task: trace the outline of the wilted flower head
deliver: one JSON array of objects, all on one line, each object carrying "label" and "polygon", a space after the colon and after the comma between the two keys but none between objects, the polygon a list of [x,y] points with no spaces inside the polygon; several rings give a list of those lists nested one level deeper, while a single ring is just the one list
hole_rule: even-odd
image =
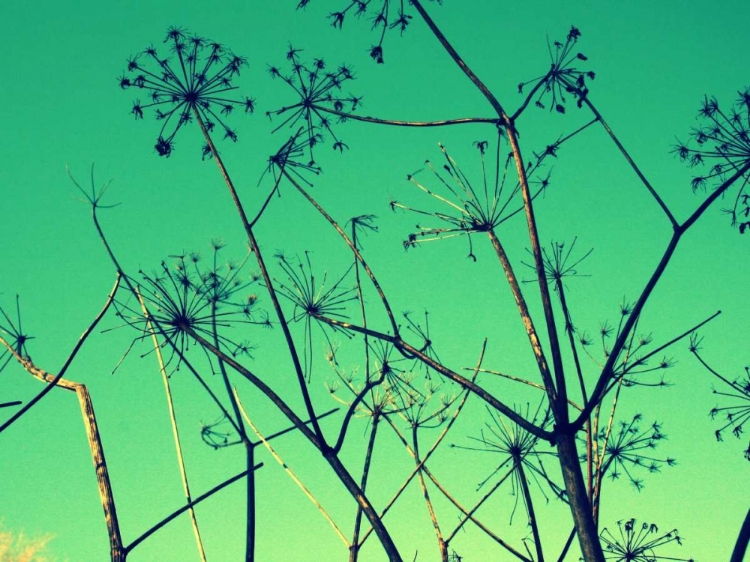
[{"label": "wilted flower head", "polygon": [[175,136],[182,126],[198,117],[207,133],[212,133],[218,125],[223,136],[236,142],[238,134],[226,124],[226,119],[236,108],[252,114],[256,103],[252,98],[236,96],[232,82],[246,63],[245,59],[232,53],[220,44],[189,33],[179,27],[170,27],[164,40],[171,52],[165,57],[160,56],[155,47],[151,46],[128,60],[127,71],[118,79],[122,89],[135,88],[143,91],[144,99],[136,99],[131,110],[136,119],[142,119],[146,111],[153,108],[156,119],[163,122],[154,148],[160,156],[169,156],[173,149]]},{"label": "wilted flower head", "polygon": [[605,552],[605,559],[620,562],[655,562],[659,560],[666,560],[688,562],[693,562],[693,559],[678,558],[670,555],[661,555],[661,546],[674,542],[682,546],[682,540],[676,529],[660,535],[657,525],[645,523],[639,524],[634,518],[629,520],[617,522],[618,531],[615,536],[607,527],[602,530],[601,537]]},{"label": "wilted flower head", "polygon": [[[578,100],[577,104],[580,108],[589,91],[585,79],[594,80],[595,72],[578,70],[574,65],[589,59],[575,48],[581,33],[576,27],[571,27],[565,43],[556,41],[548,48],[551,60],[551,66],[549,71],[543,75],[519,84],[518,90],[521,94],[528,84],[535,83],[526,102],[534,98],[536,107],[544,109],[548,103],[550,111],[554,110],[559,113],[565,113],[566,94],[570,94]],[[544,102],[545,98],[550,98],[549,102]]]},{"label": "wilted flower head", "polygon": [[742,234],[750,227],[750,207],[748,200],[747,184],[750,179],[750,107],[750,87],[739,93],[734,105],[729,111],[723,111],[715,98],[705,96],[697,117],[703,124],[692,129],[688,142],[678,142],[672,151],[680,160],[689,163],[690,167],[701,168],[703,172],[692,180],[691,184],[693,191],[702,190],[725,181],[728,177],[744,168],[744,172],[739,182],[740,186],[733,200],[732,206],[724,211],[731,216],[731,226],[738,226]]},{"label": "wilted flower head", "polygon": [[341,152],[348,147],[334,132],[332,126],[334,118],[337,122],[345,121],[344,111],[355,111],[362,98],[343,93],[342,85],[355,78],[349,66],[342,65],[335,69],[329,69],[323,59],[314,59],[311,64],[303,63],[300,58],[301,49],[295,49],[290,45],[286,57],[291,68],[286,74],[276,66],[269,66],[269,73],[272,78],[281,80],[289,86],[300,99],[295,103],[267,113],[269,118],[285,115],[284,120],[275,128],[274,132],[287,125],[292,128],[300,126],[306,136],[311,165],[314,161],[313,149],[324,141],[324,133],[329,134],[333,140],[332,147]]}]

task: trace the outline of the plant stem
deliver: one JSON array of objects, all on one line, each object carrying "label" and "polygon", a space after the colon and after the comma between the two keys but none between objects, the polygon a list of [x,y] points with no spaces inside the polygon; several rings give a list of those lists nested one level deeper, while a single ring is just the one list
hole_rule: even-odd
[{"label": "plant stem", "polygon": [[[171,389],[161,350],[151,319],[144,301],[141,295],[140,291],[136,290],[136,295],[141,305],[146,321],[146,328],[150,332],[157,360],[165,389],[169,414],[179,469],[182,482],[184,495],[188,504],[191,502],[191,494],[182,451],[181,442],[176,417]],[[202,562],[206,562],[206,556],[195,512],[192,506],[188,509],[194,534],[200,558]]]},{"label": "plant stem", "polygon": [[263,258],[258,244],[241,202],[231,179],[198,111],[194,107],[193,112],[195,118],[198,123],[230,193],[231,197],[242,223],[252,250],[256,257],[264,282],[266,286],[275,311],[291,357],[304,403],[314,431],[321,441],[325,439],[316,417],[297,350],[292,337],[271,278]]}]

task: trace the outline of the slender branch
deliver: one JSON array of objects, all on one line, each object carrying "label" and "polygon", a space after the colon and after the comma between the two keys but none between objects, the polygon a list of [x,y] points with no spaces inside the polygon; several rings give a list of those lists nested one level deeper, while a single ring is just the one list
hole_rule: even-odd
[{"label": "slender branch", "polygon": [[[371,464],[380,416],[377,410],[373,413],[370,434],[366,451],[360,487],[365,494]],[[361,527],[363,511],[361,506],[357,505],[354,527],[350,549],[349,562],[357,562],[360,547],[359,538]]]},{"label": "slender branch", "polygon": [[334,228],[353,252],[357,260],[366,272],[378,294],[388,316],[394,334],[399,334],[398,325],[387,298],[375,275],[356,246],[341,227],[337,223],[298,182],[286,172],[283,173],[294,186],[323,216]]},{"label": "slender branch", "polygon": [[687,220],[676,228],[665,250],[663,255],[641,293],[618,337],[603,368],[596,385],[591,394],[591,399],[585,406],[583,410],[571,425],[574,430],[580,429],[588,416],[602,398],[609,382],[613,375],[613,367],[624,347],[630,334],[648,299],[667,267],[682,236],[723,193],[736,181],[750,170],[750,162],[748,162],[718,186],[690,216]]},{"label": "slender branch", "polygon": [[330,325],[339,327],[344,329],[369,335],[392,344],[398,349],[416,358],[442,375],[458,383],[475,394],[523,428],[539,438],[552,442],[554,438],[553,433],[544,430],[525,419],[512,409],[496,398],[487,391],[470,380],[449,369],[424,353],[417,348],[410,345],[399,337],[364,328],[342,321],[322,316],[314,315],[315,318]]},{"label": "slender branch", "polygon": [[[62,380],[68,368],[88,337],[102,318],[112,303],[117,290],[120,284],[121,276],[118,272],[114,285],[109,294],[103,307],[83,333],[76,344],[63,365],[56,375],[49,380],[41,379],[48,383],[46,387],[42,390],[4,423],[0,427],[0,433],[9,427],[36,404]],[[12,353],[14,351],[4,339],[0,335],[0,340]],[[5,404],[8,405],[20,404],[20,402]],[[69,390],[76,390],[72,386]],[[17,359],[18,354],[14,353]]]},{"label": "slender branch", "polygon": [[338,116],[343,120],[355,120],[370,123],[408,127],[434,127],[474,123],[489,123],[498,124],[498,118],[475,118],[471,117],[432,121],[412,121],[390,120],[342,112],[321,106],[317,105],[312,105],[315,110],[324,112]]},{"label": "slender branch", "polygon": [[584,104],[590,109],[621,153],[643,184],[665,214],[674,228],[678,227],[677,221],[672,213],[642,172],[599,112],[590,100],[587,95],[582,98]]},{"label": "slender branch", "polygon": [[544,387],[552,402],[557,398],[555,387],[551,378],[547,362],[525,299],[521,290],[514,272],[503,246],[493,230],[488,230],[488,235],[501,263],[520,315],[537,363]]},{"label": "slender branch", "polygon": [[[222,489],[239,480],[247,475],[247,471],[244,471],[219,484],[191,501],[154,525],[128,545],[125,549],[127,552],[131,551],[146,539],[170,522],[186,511],[192,508]],[[253,470],[257,470],[263,466],[263,462],[253,466]]]},{"label": "slender branch", "polygon": [[[165,388],[165,392],[177,459],[185,497],[188,504],[192,501],[190,490],[176,417],[170,383],[156,333],[152,324],[150,315],[140,292],[136,289],[136,294],[146,319],[146,329],[150,332],[162,380]],[[207,562],[205,551],[194,508],[190,506],[189,513],[199,555],[202,562]]]},{"label": "slender branch", "polygon": [[197,109],[193,107],[193,114],[199,125],[210,150],[230,193],[231,197],[242,223],[252,250],[256,257],[260,270],[282,330],[292,360],[301,394],[315,433],[320,441],[324,443],[325,439],[316,417],[297,350],[271,278],[264,261],[250,223],[231,179]]},{"label": "slender branch", "polygon": [[532,531],[537,558],[537,562],[544,562],[542,544],[539,533],[538,525],[528,484],[523,466],[523,459],[519,457],[515,462],[527,510],[527,513]]},{"label": "slender branch", "polygon": [[731,557],[730,562],[741,562],[744,558],[750,543],[750,511],[749,509],[740,530]]},{"label": "slender branch", "polygon": [[448,557],[447,544],[442,533],[429,493],[425,483],[423,469],[423,464],[420,459],[418,433],[418,424],[412,423],[412,454],[415,462],[418,466],[422,465],[418,470],[418,478],[423,497],[434,529],[442,562],[448,562]]},{"label": "slender branch", "polygon": [[[319,439],[317,434],[309,429],[306,425],[276,393],[258,377],[231,357],[220,350],[197,333],[190,326],[184,326],[184,331],[204,347],[242,375],[271,400],[274,404],[292,423],[321,453],[352,496],[362,507],[369,521],[392,562],[403,562],[401,557],[387,530],[368,499],[353,479],[338,457],[328,445]],[[310,420],[310,424],[317,425],[314,420]]]}]

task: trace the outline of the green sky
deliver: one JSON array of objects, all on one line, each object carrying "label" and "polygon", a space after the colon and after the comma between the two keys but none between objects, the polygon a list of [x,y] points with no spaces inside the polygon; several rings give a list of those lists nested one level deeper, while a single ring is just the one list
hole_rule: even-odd
[{"label": "green sky", "polygon": [[[245,245],[241,227],[214,163],[200,161],[201,135],[194,123],[178,133],[173,156],[161,159],[153,149],[160,126],[149,116],[135,123],[130,110],[137,93],[118,88],[129,57],[153,44],[160,50],[166,29],[173,24],[220,42],[249,60],[234,85],[258,102],[255,114],[230,116],[240,141],[217,144],[248,208],[258,209],[272,185],[266,161],[294,131],[264,114],[296,101],[291,90],[267,72],[269,64],[283,66],[290,43],[308,60],[322,57],[332,66],[351,64],[357,77],[346,90],[364,99],[357,113],[389,119],[426,120],[493,116],[492,108],[453,63],[417,16],[405,34],[387,33],[384,65],[375,65],[367,54],[375,39],[366,21],[348,21],[339,32],[324,17],[346,0],[313,0],[305,11],[295,11],[296,1],[200,3],[76,2],[3,3],[0,14],[4,74],[0,103],[2,121],[0,307],[15,314],[15,294],[20,294],[23,329],[34,337],[29,352],[38,365],[55,373],[103,303],[116,275],[65,167],[86,187],[93,162],[97,186],[112,180],[101,219],[117,255],[130,275],[155,270],[163,259],[194,249],[209,257],[209,240],[223,237],[226,257],[243,258]],[[691,171],[669,152],[677,138],[686,139],[704,95],[714,95],[727,109],[747,83],[747,2],[646,2],[444,0],[444,6],[426,3],[436,22],[474,71],[512,112],[522,102],[516,86],[548,70],[547,41],[564,40],[572,24],[583,32],[578,45],[596,76],[589,96],[677,217],[685,219],[701,199],[690,190]],[[391,199],[420,208],[431,204],[405,177],[442,158],[438,143],[445,145],[468,176],[479,183],[482,170],[473,141],[496,141],[492,125],[405,129],[348,121],[334,128],[350,149],[340,154],[324,143],[315,156],[324,173],[313,179],[315,197],[340,223],[361,214],[376,214],[379,231],[364,240],[365,253],[398,311],[430,312],[430,335],[442,360],[456,370],[475,364],[484,338],[489,339],[485,366],[520,376],[534,368],[513,302],[490,246],[475,236],[473,263],[465,238],[436,242],[405,252],[401,243],[417,222],[431,226],[437,222],[388,209]],[[640,493],[626,482],[606,482],[602,527],[633,517],[680,531],[686,544],[673,555],[708,561],[726,559],[747,508],[748,462],[741,457],[747,438],[717,444],[708,411],[719,402],[710,392],[718,384],[689,354],[684,340],[666,353],[678,361],[665,375],[671,387],[626,389],[618,409],[619,420],[642,412],[645,426],[658,420],[669,439],[659,445],[659,455],[677,457],[677,466],[648,476]],[[574,240],[581,254],[595,248],[568,285],[577,328],[596,334],[602,321],[618,319],[620,302],[635,300],[670,239],[670,225],[601,128],[594,126],[569,141],[545,167],[551,185],[537,204],[542,242]],[[130,540],[183,502],[162,386],[148,343],[137,343],[113,375],[135,333],[110,314],[82,350],[67,375],[91,389],[112,477],[124,536]],[[56,390],[0,437],[0,525],[31,536],[51,534],[50,552],[54,560],[93,562],[107,559],[108,545],[80,412],[72,394]],[[660,345],[721,309],[720,317],[702,330],[705,357],[728,378],[738,377],[748,361],[750,303],[746,295],[750,235],[740,236],[719,210],[732,204],[733,190],[685,237],[639,323]],[[346,559],[341,542],[269,455],[260,448],[258,560],[315,561]],[[309,250],[316,269],[333,277],[347,270],[349,255],[334,232],[290,187],[284,185],[258,224],[258,237],[267,257],[280,250],[293,257]],[[215,409],[183,369],[172,377],[192,489],[198,494],[243,469],[240,447],[214,451],[200,440],[200,424],[217,419]],[[291,435],[277,441],[278,450],[349,534],[355,506],[305,440]],[[242,493],[231,487],[197,508],[209,560],[238,560],[242,551]],[[437,560],[432,532],[416,486],[387,521],[406,559]],[[565,116],[531,107],[518,123],[527,158],[591,120],[570,102]],[[279,330],[253,329],[244,336],[258,346],[250,365],[281,393],[295,394]],[[494,467],[491,455],[443,448],[435,462],[441,474],[469,498]],[[190,527],[183,517],[134,550],[132,562],[197,560]],[[381,504],[413,465],[392,435],[382,442],[373,499]],[[522,279],[531,279],[524,222],[514,218],[498,230]],[[0,402],[30,399],[42,385],[12,363],[0,375]],[[323,358],[323,339],[315,339],[312,393],[321,411],[337,406],[324,385],[334,377]],[[555,552],[569,530],[568,513],[551,497],[549,510],[539,494],[543,525]],[[447,441],[466,446],[489,418],[479,401],[471,402]],[[262,430],[271,433],[287,426],[255,390],[239,387]],[[497,559],[491,543],[471,529],[454,544],[467,562]],[[506,402],[523,407],[538,395],[489,377],[485,380]],[[486,517],[503,528],[509,521],[514,500],[508,487],[500,491]],[[360,466],[368,426],[358,419],[343,459],[354,467]],[[374,539],[364,548],[362,560],[384,560]],[[356,355],[342,352],[344,368],[356,369]],[[263,287],[257,287],[261,306],[272,311]],[[586,364],[593,378],[600,351]],[[415,177],[438,189],[425,171]],[[448,522],[457,516],[441,503]],[[535,284],[523,288],[536,297]]]}]

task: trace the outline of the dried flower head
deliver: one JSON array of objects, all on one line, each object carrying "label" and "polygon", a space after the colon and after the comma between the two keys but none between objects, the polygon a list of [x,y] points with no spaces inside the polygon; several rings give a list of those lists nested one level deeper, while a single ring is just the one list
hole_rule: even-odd
[{"label": "dried flower head", "polygon": [[742,234],[750,227],[750,208],[747,188],[750,175],[750,87],[740,92],[732,108],[727,112],[722,110],[717,100],[705,96],[697,117],[702,123],[691,130],[688,142],[678,142],[672,151],[681,161],[686,162],[692,167],[702,169],[703,173],[693,178],[691,184],[693,191],[703,190],[721,183],[733,174],[744,168],[744,172],[739,182],[740,186],[735,196],[731,207],[724,211],[731,216],[731,226],[737,226]]},{"label": "dried flower head", "polygon": [[[14,322],[2,307],[0,307],[0,333],[7,342],[20,357],[24,358],[28,358],[29,354],[26,346],[29,340],[34,339],[23,331],[20,309],[20,297],[16,294],[16,321]],[[8,350],[3,347],[0,353],[0,373],[13,357]]]},{"label": "dried flower head", "polygon": [[[511,492],[517,499],[525,495],[520,491],[534,483],[546,499],[548,489],[557,497],[564,500],[565,492],[552,478],[544,466],[543,457],[555,457],[555,450],[543,451],[538,437],[526,431],[517,424],[506,422],[504,418],[488,408],[490,419],[480,431],[480,437],[469,437],[479,446],[467,446],[453,445],[453,447],[492,453],[500,455],[501,460],[487,478],[479,484],[480,488],[499,474],[498,486],[510,478],[512,488]],[[529,405],[519,413],[543,429],[551,423],[550,413],[541,402],[532,415]]]},{"label": "dried flower head", "polygon": [[[745,366],[743,375],[731,381],[719,376],[727,390],[721,390],[713,389],[713,394],[728,398],[733,402],[728,405],[714,407],[710,412],[710,416],[713,420],[718,417],[721,421],[721,427],[715,431],[716,441],[722,441],[724,432],[728,430],[738,439],[743,438],[745,425],[750,421],[750,366]],[[750,461],[750,442],[743,456]]]},{"label": "dried flower head", "polygon": [[[161,347],[168,345],[179,355],[184,354],[189,348],[192,331],[211,341],[215,341],[235,356],[250,355],[254,347],[246,341],[237,342],[233,337],[224,333],[227,329],[238,324],[271,325],[265,313],[257,313],[257,295],[245,292],[260,279],[257,275],[246,276],[242,270],[248,256],[240,263],[229,262],[221,263],[219,255],[223,245],[214,241],[212,247],[212,258],[209,266],[201,268],[201,259],[198,253],[175,256],[173,265],[162,262],[159,270],[148,274],[142,271],[138,290],[148,311],[145,315],[138,302],[116,302],[118,314],[127,324],[136,328],[140,333],[138,340],[152,336],[149,323],[153,324],[156,333],[161,335]],[[173,360],[174,352],[166,364]],[[245,293],[244,298],[238,298],[241,293]]]},{"label": "dried flower head", "polygon": [[[591,71],[581,71],[574,65],[589,60],[586,56],[575,49],[577,42],[581,35],[580,30],[573,26],[569,32],[565,43],[556,40],[552,46],[548,45],[551,62],[550,70],[543,75],[519,84],[518,89],[519,93],[523,93],[524,88],[529,84],[535,84],[528,96],[527,103],[533,98],[537,107],[544,109],[548,103],[550,112],[554,110],[559,113],[565,113],[566,94],[570,94],[577,100],[577,104],[580,109],[589,91],[585,79],[593,80],[596,74]],[[549,102],[545,102],[545,98],[550,98]]]},{"label": "dried flower head", "polygon": [[232,79],[239,75],[241,68],[247,64],[245,59],[233,53],[220,44],[189,33],[182,28],[170,27],[164,40],[170,47],[171,53],[165,57],[160,56],[155,47],[151,46],[128,60],[127,71],[118,79],[122,89],[134,88],[142,90],[147,99],[134,101],[132,112],[136,119],[143,119],[145,111],[153,108],[156,119],[163,122],[154,148],[159,155],[169,157],[174,147],[174,138],[181,127],[194,119],[198,119],[207,133],[212,133],[218,125],[224,137],[236,141],[237,133],[227,125],[226,119],[237,108],[251,114],[255,108],[255,100],[248,97],[240,98],[233,92],[238,88],[232,85]]},{"label": "dried flower head", "polygon": [[[664,458],[656,456],[654,452],[660,442],[667,438],[661,431],[661,425],[655,422],[641,431],[642,416],[637,413],[630,422],[620,422],[615,430],[602,429],[597,436],[602,456],[600,460],[600,472],[602,477],[607,476],[614,481],[624,476],[639,492],[644,486],[643,479],[638,477],[635,471],[645,471],[649,473],[658,473],[663,466],[676,466],[676,460],[669,457]],[[582,462],[586,461],[585,454],[581,458]]]},{"label": "dried flower head", "polygon": [[676,529],[660,535],[658,528],[655,524],[643,523],[639,525],[635,519],[617,522],[618,531],[616,535],[604,527],[600,536],[605,550],[605,559],[620,562],[655,562],[659,560],[664,560],[688,562],[693,562],[693,559],[680,558],[657,553],[656,549],[661,549],[664,545],[675,542],[682,546],[682,540]]},{"label": "dried flower head", "polygon": [[341,152],[348,147],[333,131],[333,119],[340,123],[346,119],[340,116],[346,110],[355,111],[361,102],[361,98],[348,94],[343,94],[342,85],[355,78],[349,66],[343,65],[334,70],[329,70],[323,59],[316,59],[309,65],[302,62],[299,55],[302,50],[294,48],[290,45],[286,55],[291,70],[285,74],[277,66],[269,66],[269,73],[272,78],[279,79],[288,85],[300,99],[295,103],[267,113],[268,118],[284,115],[284,120],[274,129],[274,133],[285,126],[302,128],[307,139],[306,143],[311,166],[314,162],[313,151],[316,146],[324,141],[324,133],[329,134],[333,140],[333,148]]},{"label": "dried flower head", "polygon": [[[494,154],[495,166],[494,174],[486,166],[487,141],[473,143],[479,153],[482,173],[479,181],[472,182],[443,145],[438,144],[446,160],[440,168],[428,160],[423,169],[406,177],[444,210],[435,210],[413,207],[395,200],[390,201],[391,210],[400,209],[436,219],[447,226],[416,225],[417,231],[410,233],[403,246],[408,249],[426,242],[468,235],[470,249],[468,257],[475,260],[470,235],[474,233],[489,232],[519,212],[523,207],[519,200],[520,188],[519,184],[508,179],[508,171],[512,155],[502,158],[500,152],[500,131],[497,148]],[[438,188],[431,188],[420,182],[417,176],[425,170],[431,173],[437,184]],[[532,196],[537,197],[547,186],[545,182]]]},{"label": "dried flower head", "polygon": [[286,281],[279,282],[278,292],[295,306],[290,322],[304,322],[305,355],[303,369],[308,382],[312,375],[313,347],[312,325],[313,321],[322,329],[326,342],[326,350],[334,348],[327,331],[342,331],[320,320],[321,317],[338,318],[346,318],[345,310],[348,303],[358,299],[356,287],[344,287],[344,283],[353,266],[349,267],[346,272],[331,284],[327,286],[328,274],[324,272],[322,280],[318,282],[312,268],[309,252],[305,252],[304,260],[298,258],[293,260],[288,258],[282,253],[275,254],[280,266],[286,276]]}]

